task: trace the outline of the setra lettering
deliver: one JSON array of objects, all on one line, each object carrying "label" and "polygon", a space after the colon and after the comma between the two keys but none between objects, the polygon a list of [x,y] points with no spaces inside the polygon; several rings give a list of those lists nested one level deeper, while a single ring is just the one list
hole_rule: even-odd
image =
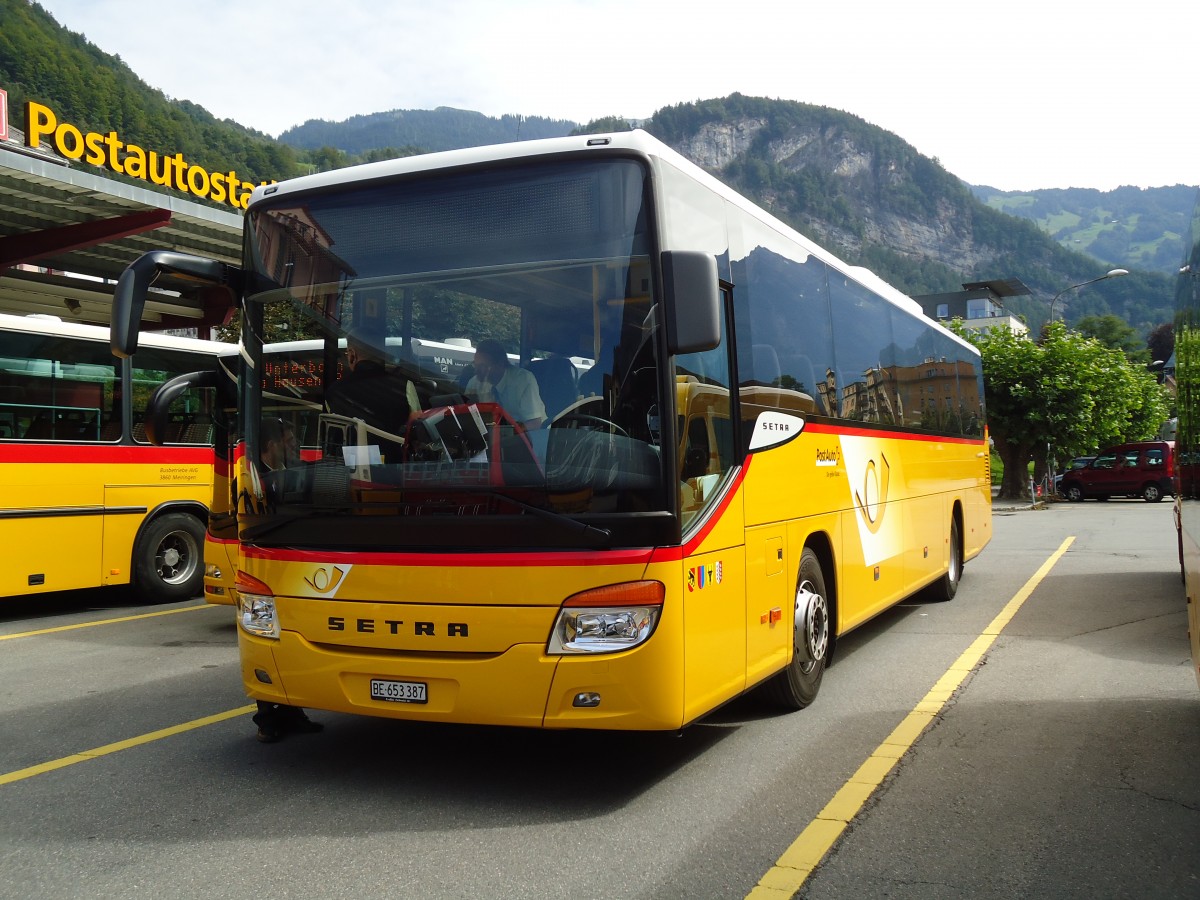
[{"label": "setra lettering", "polygon": [[[390,635],[401,635],[401,627],[405,625],[405,620],[357,618],[353,620],[353,631],[362,634],[375,634],[381,626],[385,628]],[[434,637],[438,635],[437,623],[425,621],[413,622],[413,636]],[[445,625],[444,635],[448,637],[469,637],[469,623],[451,622]],[[347,630],[347,622],[345,617],[330,615],[327,619],[327,631],[342,632]]]}]

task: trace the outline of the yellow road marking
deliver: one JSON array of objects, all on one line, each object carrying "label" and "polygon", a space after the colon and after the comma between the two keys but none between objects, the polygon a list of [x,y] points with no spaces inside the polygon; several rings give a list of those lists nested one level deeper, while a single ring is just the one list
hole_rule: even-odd
[{"label": "yellow road marking", "polygon": [[40,764],[0,775],[0,785],[8,784],[110,754],[244,715],[257,709],[255,703],[227,711],[106,745]]},{"label": "yellow road marking", "polygon": [[975,668],[1008,623],[1075,540],[1069,536],[1012,598],[972,644],[960,656],[919,703],[901,722],[791,844],[747,896],[747,900],[781,900],[792,897],[802,886],[902,756],[917,740],[969,674]]},{"label": "yellow road marking", "polygon": [[130,621],[191,611],[198,609],[217,608],[211,604],[204,604],[174,609],[114,618],[98,620],[19,633],[0,635],[0,641],[41,635],[103,625]]}]

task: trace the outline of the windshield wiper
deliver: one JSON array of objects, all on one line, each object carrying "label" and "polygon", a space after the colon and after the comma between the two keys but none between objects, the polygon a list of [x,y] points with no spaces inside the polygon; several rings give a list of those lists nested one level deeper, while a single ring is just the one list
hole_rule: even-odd
[{"label": "windshield wiper", "polygon": [[556,523],[570,526],[576,533],[600,538],[607,541],[612,537],[609,529],[596,527],[580,521],[563,514],[542,508],[502,493],[494,491],[481,491],[484,495],[503,500],[511,503],[537,516]]}]

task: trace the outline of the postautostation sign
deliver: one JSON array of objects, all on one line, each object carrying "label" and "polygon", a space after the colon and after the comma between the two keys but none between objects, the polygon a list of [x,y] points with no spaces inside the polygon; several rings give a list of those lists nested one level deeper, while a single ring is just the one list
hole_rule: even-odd
[{"label": "postautostation sign", "polygon": [[[187,161],[181,152],[170,154],[144,149],[136,144],[125,142],[115,130],[104,132],[84,131],[70,122],[60,121],[53,108],[30,100],[25,106],[25,145],[31,149],[39,149],[45,141],[62,157],[102,167],[114,172],[217,203],[224,203],[238,209],[245,209],[256,183],[244,180],[235,170],[213,172]],[[7,137],[7,95],[0,89],[0,140]]]}]

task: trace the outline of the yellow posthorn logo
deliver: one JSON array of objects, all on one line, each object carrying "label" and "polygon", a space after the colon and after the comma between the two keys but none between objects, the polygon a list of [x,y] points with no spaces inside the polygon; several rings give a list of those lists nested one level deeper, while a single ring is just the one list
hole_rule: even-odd
[{"label": "yellow posthorn logo", "polygon": [[880,452],[880,463],[877,465],[874,459],[869,460],[865,468],[862,492],[855,491],[855,502],[870,532],[874,534],[878,532],[886,504],[890,478],[890,466],[885,456]]},{"label": "yellow posthorn logo", "polygon": [[305,577],[305,581],[316,593],[324,595],[333,595],[349,570],[349,565],[344,569],[338,566],[327,567],[323,566],[315,570],[311,577]]}]

